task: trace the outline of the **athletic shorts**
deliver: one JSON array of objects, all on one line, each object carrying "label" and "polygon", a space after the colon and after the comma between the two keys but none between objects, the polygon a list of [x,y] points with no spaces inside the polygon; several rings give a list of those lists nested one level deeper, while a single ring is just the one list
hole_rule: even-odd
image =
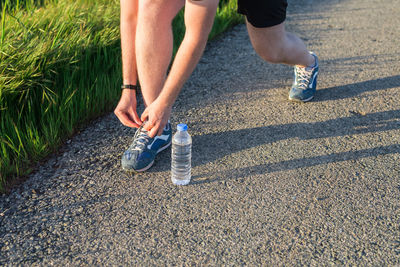
[{"label": "athletic shorts", "polygon": [[238,0],[238,13],[242,14],[246,16],[248,22],[255,27],[261,28],[274,26],[279,24],[283,22],[286,18],[287,0]]}]

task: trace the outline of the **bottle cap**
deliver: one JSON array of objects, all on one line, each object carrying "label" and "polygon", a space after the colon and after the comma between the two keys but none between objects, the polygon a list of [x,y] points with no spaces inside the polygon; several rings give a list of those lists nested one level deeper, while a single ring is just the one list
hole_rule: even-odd
[{"label": "bottle cap", "polygon": [[188,128],[186,124],[178,124],[177,126],[177,130],[180,131],[187,131],[187,127]]}]

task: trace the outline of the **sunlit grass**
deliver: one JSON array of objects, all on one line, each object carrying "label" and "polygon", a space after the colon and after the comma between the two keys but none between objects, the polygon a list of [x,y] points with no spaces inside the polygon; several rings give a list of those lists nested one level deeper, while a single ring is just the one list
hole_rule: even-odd
[{"label": "sunlit grass", "polygon": [[[32,169],[33,164],[53,151],[82,124],[93,118],[113,109],[120,96],[121,66],[119,27],[119,1],[93,0],[24,0],[3,0],[1,2],[0,39],[0,191],[4,190],[4,185],[14,177],[28,174]],[[215,25],[209,37],[213,37],[242,20],[236,13],[236,1],[230,1],[219,8]],[[176,48],[182,39],[185,30],[181,12],[174,21],[174,43]]]}]

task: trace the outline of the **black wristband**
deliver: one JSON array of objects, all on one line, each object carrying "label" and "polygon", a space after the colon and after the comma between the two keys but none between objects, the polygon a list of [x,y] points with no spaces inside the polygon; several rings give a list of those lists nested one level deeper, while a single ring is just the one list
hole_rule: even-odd
[{"label": "black wristband", "polygon": [[133,90],[138,91],[138,85],[127,84],[123,84],[122,86],[121,84],[121,89],[129,89]]}]

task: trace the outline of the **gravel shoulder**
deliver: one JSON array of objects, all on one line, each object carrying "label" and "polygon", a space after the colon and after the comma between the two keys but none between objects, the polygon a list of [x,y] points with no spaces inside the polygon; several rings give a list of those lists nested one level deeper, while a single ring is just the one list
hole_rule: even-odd
[{"label": "gravel shoulder", "polygon": [[391,266],[400,265],[400,27],[400,7],[395,0],[291,0],[286,27],[304,39],[309,49],[316,52],[320,59],[319,85],[315,100],[306,104],[290,103],[286,97],[292,81],[292,67],[267,64],[257,57],[250,44],[244,24],[240,25],[209,44],[200,63],[184,88],[174,107],[172,124],[186,122],[193,139],[192,183],[184,187],[173,186],[170,180],[170,150],[161,153],[150,171],[139,175],[126,174],[120,167],[120,157],[131,141],[135,131],[121,125],[112,113],[94,122],[65,144],[60,154],[51,158],[23,184],[8,195],[0,196],[0,266],[30,265],[300,265],[360,265]]}]

